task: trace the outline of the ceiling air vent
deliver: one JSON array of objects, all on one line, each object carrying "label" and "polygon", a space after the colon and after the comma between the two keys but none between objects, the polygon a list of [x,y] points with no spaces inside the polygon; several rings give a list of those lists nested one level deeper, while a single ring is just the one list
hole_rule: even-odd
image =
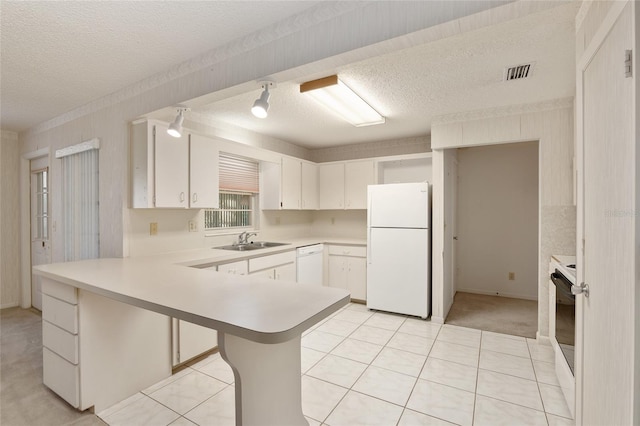
[{"label": "ceiling air vent", "polygon": [[527,78],[531,74],[533,67],[533,62],[528,64],[518,65],[513,67],[505,68],[504,81],[517,80]]}]

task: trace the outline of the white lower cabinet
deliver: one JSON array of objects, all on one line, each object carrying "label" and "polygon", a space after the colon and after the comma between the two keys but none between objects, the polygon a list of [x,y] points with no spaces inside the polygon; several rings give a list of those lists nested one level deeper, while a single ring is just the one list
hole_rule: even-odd
[{"label": "white lower cabinet", "polygon": [[170,319],[166,316],[125,304],[58,282],[42,277],[43,303],[42,307],[43,329],[43,383],[76,409],[83,410],[93,407],[98,412],[171,375],[170,344]]},{"label": "white lower cabinet", "polygon": [[[218,343],[216,330],[174,318],[172,324],[172,364],[174,367],[184,363],[200,355],[217,347]],[[242,260],[205,268],[223,273],[237,275],[247,275],[248,271],[248,264],[247,260]]]},{"label": "white lower cabinet", "polygon": [[296,281],[296,253],[294,249],[293,251],[281,253],[272,255],[249,259],[249,275],[254,276],[260,276],[269,279],[291,281]]},{"label": "white lower cabinet", "polygon": [[173,323],[173,366],[182,364],[218,346],[218,338],[216,330],[174,318]]},{"label": "white lower cabinet", "polygon": [[248,263],[245,259],[241,261],[238,261],[225,264],[217,265],[217,271],[219,272],[238,275],[248,275]]},{"label": "white lower cabinet", "polygon": [[346,246],[330,245],[328,250],[329,254],[328,266],[329,271],[328,284],[331,287],[336,287],[346,289],[351,292],[351,298],[362,301],[366,301],[366,247],[360,246]]}]

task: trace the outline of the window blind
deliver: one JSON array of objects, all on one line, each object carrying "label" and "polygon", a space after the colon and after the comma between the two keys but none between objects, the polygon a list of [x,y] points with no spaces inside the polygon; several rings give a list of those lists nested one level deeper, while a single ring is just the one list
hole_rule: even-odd
[{"label": "window blind", "polygon": [[99,258],[99,205],[98,182],[98,150],[97,145],[88,149],[60,151],[56,152],[56,157],[62,159],[62,186],[65,260],[70,261],[94,258]]},{"label": "window blind", "polygon": [[219,155],[219,187],[221,191],[231,191],[257,193],[259,192],[259,163],[253,160],[231,154],[221,152]]}]

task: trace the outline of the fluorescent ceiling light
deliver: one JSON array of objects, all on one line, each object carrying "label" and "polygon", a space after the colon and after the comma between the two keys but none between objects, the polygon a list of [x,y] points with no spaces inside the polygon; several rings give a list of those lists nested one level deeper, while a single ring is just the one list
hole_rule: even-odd
[{"label": "fluorescent ceiling light", "polygon": [[300,92],[307,94],[330,110],[330,111],[357,127],[366,126],[385,123],[385,118],[376,111],[338,78],[336,74],[335,75],[304,83],[300,85]]}]

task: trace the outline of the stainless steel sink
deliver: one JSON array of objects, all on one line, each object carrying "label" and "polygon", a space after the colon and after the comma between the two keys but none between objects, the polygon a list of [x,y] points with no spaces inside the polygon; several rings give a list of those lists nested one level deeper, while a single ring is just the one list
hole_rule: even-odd
[{"label": "stainless steel sink", "polygon": [[228,245],[224,246],[214,247],[215,249],[219,249],[237,251],[248,251],[267,248],[276,247],[289,244],[289,243],[265,242],[253,242],[245,244]]}]

